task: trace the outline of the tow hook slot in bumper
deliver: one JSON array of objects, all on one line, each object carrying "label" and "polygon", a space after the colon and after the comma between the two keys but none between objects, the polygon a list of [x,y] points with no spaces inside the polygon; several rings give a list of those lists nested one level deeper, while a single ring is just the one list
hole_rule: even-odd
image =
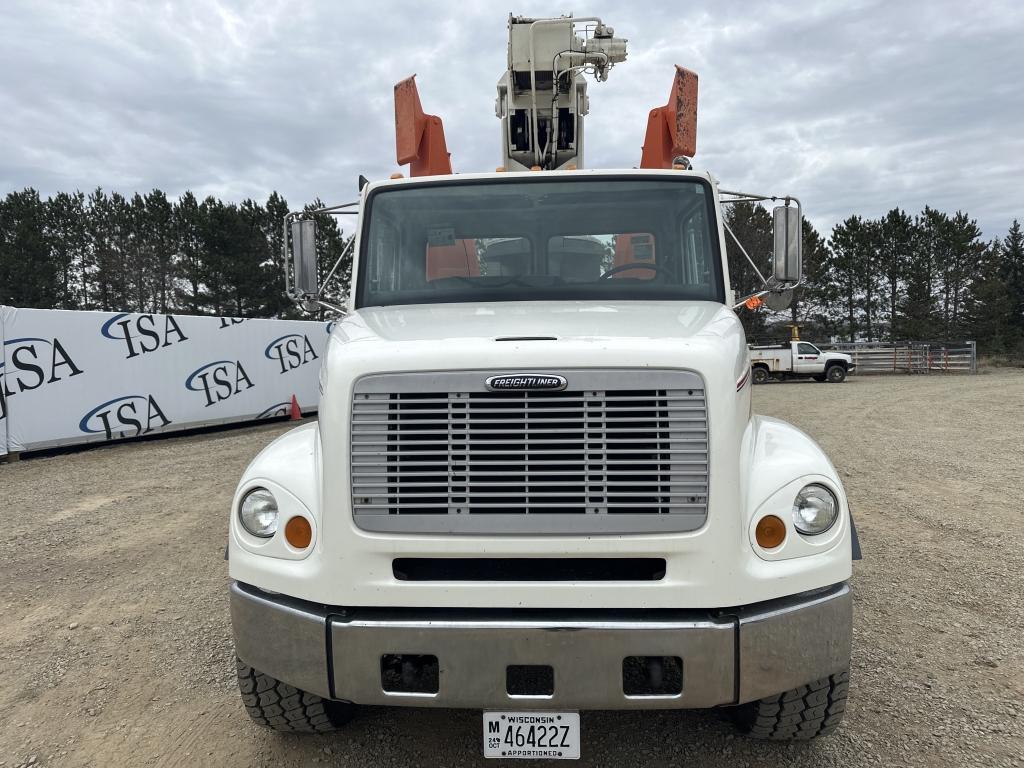
[{"label": "tow hook slot in bumper", "polygon": [[[469,708],[558,707],[576,709],[704,708],[745,702],[784,691],[845,669],[849,661],[852,626],[851,593],[847,584],[745,607],[720,611],[470,611],[358,608],[343,611],[267,593],[234,582],[230,591],[237,655],[247,664],[306,691],[361,704]],[[551,684],[521,686],[509,684],[522,668],[551,668]],[[424,659],[433,684],[409,686],[403,666]],[[643,670],[640,681],[628,678],[629,670]]]}]

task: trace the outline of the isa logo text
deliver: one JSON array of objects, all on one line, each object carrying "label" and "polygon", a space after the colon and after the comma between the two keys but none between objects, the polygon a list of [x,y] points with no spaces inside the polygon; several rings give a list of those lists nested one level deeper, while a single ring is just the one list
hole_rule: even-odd
[{"label": "isa logo text", "polygon": [[0,390],[5,398],[83,374],[83,370],[75,361],[58,338],[25,337],[5,340],[4,345],[4,356],[7,363],[0,363]]},{"label": "isa logo text", "polygon": [[265,349],[265,358],[277,361],[280,368],[279,373],[283,374],[314,361],[318,359],[318,355],[308,337],[303,334],[288,334],[270,342]]},{"label": "isa logo text", "polygon": [[191,391],[203,393],[206,401],[204,407],[209,407],[251,388],[255,385],[239,361],[220,360],[205,364],[191,373],[185,381],[185,388]]},{"label": "isa logo text", "polygon": [[87,434],[104,434],[107,440],[143,435],[165,427],[172,423],[158,403],[152,395],[125,395],[99,404],[82,417],[79,423],[80,432]]},{"label": "isa logo text", "polygon": [[134,314],[122,313],[112,317],[104,323],[100,332],[105,338],[123,341],[127,353],[125,359],[130,359],[189,340],[174,317],[170,315]]}]

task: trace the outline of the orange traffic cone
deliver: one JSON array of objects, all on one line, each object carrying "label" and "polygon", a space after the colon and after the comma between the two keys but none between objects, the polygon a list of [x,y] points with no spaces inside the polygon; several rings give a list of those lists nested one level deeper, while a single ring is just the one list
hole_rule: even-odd
[{"label": "orange traffic cone", "polygon": [[296,397],[293,393],[291,400],[290,413],[290,420],[294,421],[302,419],[302,414]]}]

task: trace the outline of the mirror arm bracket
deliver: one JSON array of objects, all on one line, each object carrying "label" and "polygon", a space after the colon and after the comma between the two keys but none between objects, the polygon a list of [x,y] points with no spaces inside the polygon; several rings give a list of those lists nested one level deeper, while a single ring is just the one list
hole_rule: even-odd
[{"label": "mirror arm bracket", "polygon": [[[776,286],[766,288],[744,297],[736,303],[732,305],[731,309],[736,309],[744,305],[750,299],[755,297],[759,298],[767,294],[774,292],[780,292],[793,290],[805,283],[802,277],[799,281],[790,285],[780,288]],[[766,280],[766,285],[768,284]]]},{"label": "mirror arm bracket", "polygon": [[[313,304],[337,313],[342,316],[346,315],[346,311],[342,308],[320,299],[309,299],[302,302],[303,305]],[[308,311],[313,311],[307,306],[303,306]]]},{"label": "mirror arm bracket", "polygon": [[337,271],[343,260],[353,247],[355,239],[355,234],[352,234],[341,253],[335,262],[319,290],[318,295],[322,295]]},{"label": "mirror arm bracket", "polygon": [[730,227],[723,216],[722,223],[724,227],[745,257],[760,279],[763,285],[767,286],[768,282],[765,278]]}]

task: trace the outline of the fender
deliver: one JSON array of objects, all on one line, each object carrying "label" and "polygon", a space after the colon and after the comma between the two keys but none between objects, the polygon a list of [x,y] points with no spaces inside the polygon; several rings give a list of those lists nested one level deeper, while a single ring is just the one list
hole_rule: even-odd
[{"label": "fender", "polygon": [[[228,551],[229,559],[234,561],[228,568],[232,573],[254,554],[265,562],[267,557],[293,561],[307,558],[319,548],[319,532],[321,527],[320,502],[320,445],[318,423],[314,422],[294,428],[274,440],[257,455],[245,470],[233,496],[230,517]],[[314,545],[306,554],[298,555],[283,545],[281,531],[270,539],[258,541],[241,530],[237,512],[242,497],[254,487],[267,487],[278,501],[282,519],[288,519],[290,512],[301,511],[313,521]]]},{"label": "fender", "polygon": [[[817,562],[823,557],[830,561],[827,570],[835,576],[833,583],[848,579],[852,571],[852,521],[844,488],[838,474],[824,452],[812,438],[791,424],[771,417],[753,415],[744,434],[740,473],[745,486],[742,494],[745,529],[758,557],[766,561],[790,560],[814,555]],[[810,482],[823,485],[835,495],[840,507],[837,521],[827,532],[814,536],[801,535],[792,523],[792,505],[798,491]],[[757,547],[754,538],[754,528],[758,520],[770,512],[785,521],[788,533],[784,542],[777,550],[766,552]]]}]

